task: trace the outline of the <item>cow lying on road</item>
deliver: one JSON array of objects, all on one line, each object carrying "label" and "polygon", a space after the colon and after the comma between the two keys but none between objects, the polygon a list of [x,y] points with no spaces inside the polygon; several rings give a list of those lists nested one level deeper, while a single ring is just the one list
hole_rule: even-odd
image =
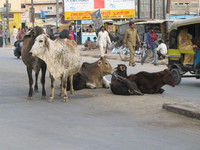
[{"label": "cow lying on road", "polygon": [[170,71],[167,69],[164,70],[159,72],[150,73],[146,72],[143,71],[136,74],[129,75],[128,78],[130,80],[135,82],[142,93],[147,93],[151,94],[158,93],[162,94],[164,91],[164,89],[160,88],[167,84],[173,87],[175,86],[175,82]]},{"label": "cow lying on road", "polygon": [[135,82],[128,79],[127,78],[127,69],[126,65],[122,64],[119,64],[116,69],[116,70],[113,74],[111,80],[111,85],[110,83],[111,90],[114,94],[121,95],[143,95],[138,88]]},{"label": "cow lying on road", "polygon": [[[105,75],[112,74],[113,72],[112,66],[110,64],[107,59],[106,59],[102,57],[99,60],[93,63],[90,63],[84,62],[81,67],[78,73],[75,74],[73,78],[73,84],[74,90],[78,90],[86,88],[91,88],[91,89],[104,87],[109,88],[110,84],[110,82],[106,80]],[[68,84],[69,86],[69,81]],[[68,89],[69,91],[69,88]]]},{"label": "cow lying on road", "polygon": [[47,66],[48,69],[51,75],[51,91],[50,100],[51,102],[54,98],[54,85],[55,79],[57,79],[61,78],[61,96],[63,96],[65,103],[67,99],[68,98],[66,89],[67,87],[67,79],[69,76],[70,80],[70,88],[71,94],[73,91],[73,82],[72,84],[73,79],[73,75],[77,73],[79,71],[80,67],[80,54],[77,48],[77,46],[75,42],[71,40],[63,40],[59,38],[53,41],[46,36],[48,35],[42,34],[37,37],[33,46],[31,50],[32,55],[38,57],[46,62]]}]

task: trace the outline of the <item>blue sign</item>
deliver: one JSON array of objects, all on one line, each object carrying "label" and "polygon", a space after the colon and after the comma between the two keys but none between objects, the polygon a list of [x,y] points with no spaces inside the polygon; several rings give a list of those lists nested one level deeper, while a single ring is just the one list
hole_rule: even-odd
[{"label": "blue sign", "polygon": [[47,17],[46,16],[45,14],[51,11],[41,11],[40,17],[43,18]]},{"label": "blue sign", "polygon": [[91,20],[82,20],[82,22],[80,23],[85,24],[93,24],[93,21]]}]

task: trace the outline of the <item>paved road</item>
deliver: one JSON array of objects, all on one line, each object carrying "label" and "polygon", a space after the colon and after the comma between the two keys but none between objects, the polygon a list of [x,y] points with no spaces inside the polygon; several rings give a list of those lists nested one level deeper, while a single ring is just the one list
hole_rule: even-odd
[{"label": "paved road", "polygon": [[[199,150],[200,144],[200,126],[199,128],[200,121],[182,116],[162,110],[161,107],[164,102],[199,102],[199,91],[200,81],[195,79],[184,79],[180,85],[174,88],[167,86],[163,88],[167,91],[161,95],[128,96],[118,96],[114,95],[107,89],[101,89],[91,90],[87,89],[76,91],[76,95],[69,95],[70,102],[64,104],[58,94],[59,82],[57,82],[56,94],[56,98],[54,102],[50,103],[45,100],[41,100],[41,91],[35,94],[33,100],[27,100],[28,87],[28,83],[25,66],[22,61],[15,58],[11,49],[1,49],[0,50],[0,127],[0,150],[91,150],[180,150]],[[151,71],[158,71],[164,69],[165,65],[156,67],[150,64],[142,65],[138,64],[133,68],[128,67],[128,73],[135,73],[142,70]],[[46,86],[48,95],[50,91],[49,79],[47,75],[46,80],[47,84]],[[122,62],[114,60],[110,60],[113,67]],[[84,56],[83,61],[87,61],[92,62],[96,60],[95,58],[85,58]],[[107,76],[108,80],[111,77]]]}]

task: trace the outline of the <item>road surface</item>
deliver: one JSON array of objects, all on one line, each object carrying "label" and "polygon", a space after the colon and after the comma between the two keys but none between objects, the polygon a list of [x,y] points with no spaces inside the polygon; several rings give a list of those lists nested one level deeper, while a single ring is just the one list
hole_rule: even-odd
[{"label": "road surface", "polygon": [[[162,110],[162,104],[166,102],[199,102],[199,93],[200,81],[195,79],[184,79],[179,86],[175,87],[165,86],[165,93],[152,95],[146,94],[143,96],[121,96],[113,95],[109,89],[95,89],[93,90],[87,89],[76,91],[75,95],[69,95],[69,102],[65,104],[59,96],[59,82],[56,82],[56,98],[54,102],[50,103],[46,100],[41,100],[41,84],[39,87],[39,92],[34,94],[33,100],[27,100],[28,88],[28,79],[25,66],[22,61],[14,57],[12,49],[8,48],[1,48],[0,51],[0,132],[0,150],[200,150],[200,121]],[[128,67],[128,73],[135,73],[143,70],[151,72],[163,70],[166,66],[154,66],[150,64],[141,65],[137,63],[136,67]],[[47,72],[46,83],[47,96],[50,94],[50,80]],[[81,61],[95,62],[97,58],[83,57]],[[113,67],[120,63],[125,63],[118,60],[109,60]],[[106,77],[110,80],[110,75]]]}]

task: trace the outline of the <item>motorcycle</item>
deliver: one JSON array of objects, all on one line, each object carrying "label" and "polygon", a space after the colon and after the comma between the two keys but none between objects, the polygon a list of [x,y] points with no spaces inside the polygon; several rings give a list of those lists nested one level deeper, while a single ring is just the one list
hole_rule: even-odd
[{"label": "motorcycle", "polygon": [[22,42],[23,44],[22,40],[19,40],[15,42],[14,45],[16,48],[14,50],[14,55],[19,59],[21,55],[21,52]]}]

